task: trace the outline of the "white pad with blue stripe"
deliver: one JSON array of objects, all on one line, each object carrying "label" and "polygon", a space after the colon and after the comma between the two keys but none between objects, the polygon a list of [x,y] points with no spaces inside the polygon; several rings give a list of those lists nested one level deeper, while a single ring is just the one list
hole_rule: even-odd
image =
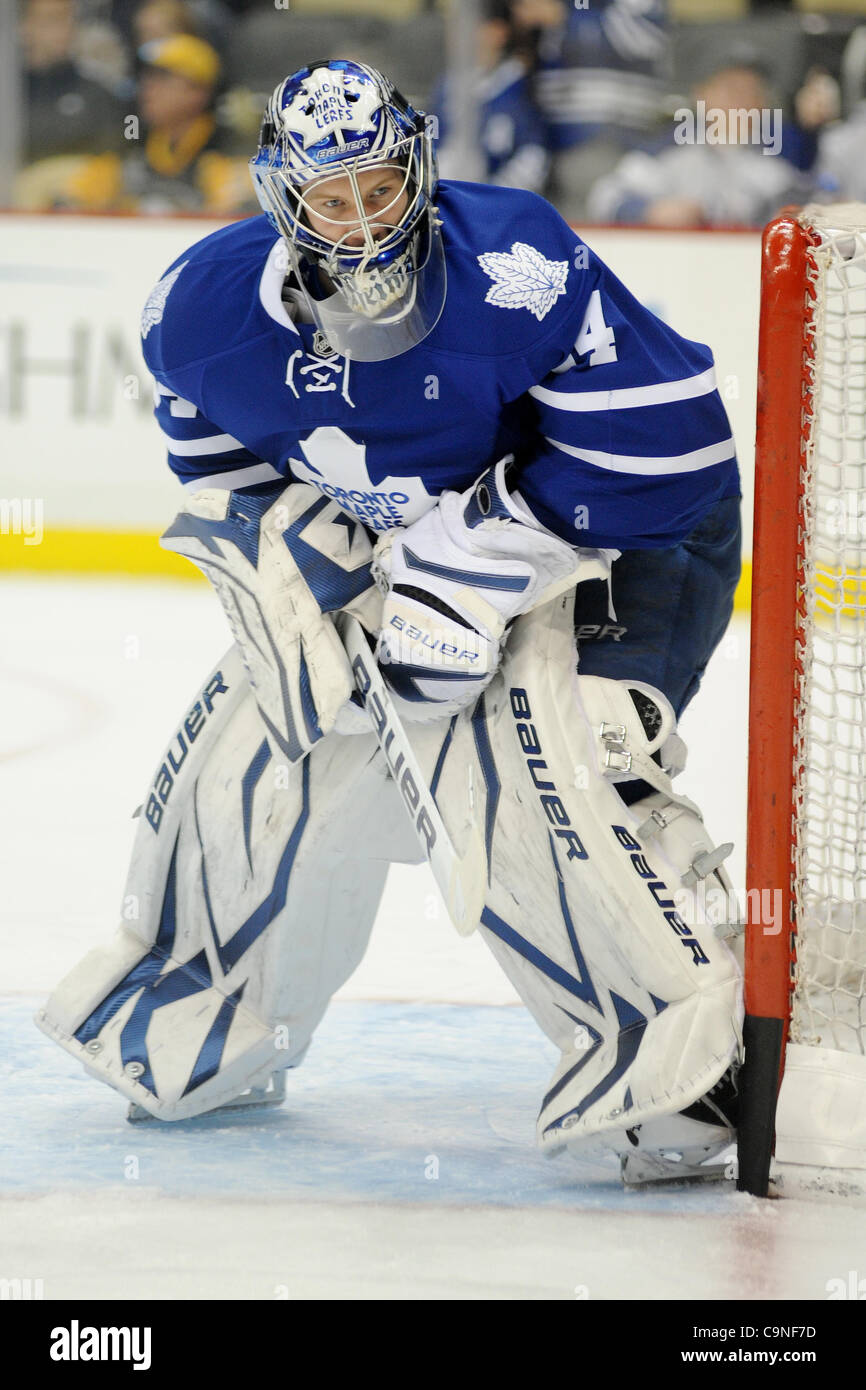
[{"label": "white pad with blue stripe", "polygon": [[[626,807],[610,779],[629,765],[659,788],[671,785],[651,755],[670,733],[663,717],[649,738],[631,700],[631,717],[624,716],[624,683],[579,676],[573,626],[573,593],[517,619],[506,647],[503,665],[471,714],[459,714],[438,735],[438,749],[424,749],[425,767],[447,826],[472,763],[489,864],[488,885],[480,932],[545,1033],[562,1049],[562,1058],[543,1101],[538,1122],[538,1142],[553,1149],[594,1135],[624,1141],[626,1128],[688,1107],[720,1079],[738,1048],[742,1009],[739,966],[727,944],[718,937],[698,895],[684,889],[694,872],[715,862],[695,809],[671,792],[674,809],[689,815],[689,834],[669,832],[643,808]],[[637,682],[638,705],[649,697],[647,687]]]},{"label": "white pad with blue stripe", "polygon": [[219,1106],[278,1070],[299,1063],[333,992],[349,977],[364,953],[390,860],[418,861],[420,854],[374,736],[326,738],[297,766],[273,753],[236,649],[232,648],[180,718],[143,803],[124,899],[124,921],[109,944],[91,951],[59,985],[36,1020],[39,1026],[101,1078],[160,1120],[182,1120]]},{"label": "white pad with blue stripe", "polygon": [[350,666],[329,614],[345,608],[376,630],[381,602],[371,576],[372,545],[365,529],[310,485],[278,483],[242,493],[210,488],[193,494],[161,540],[163,547],[187,556],[206,573],[221,600],[254,691],[274,755],[297,763],[332,728],[354,689]]},{"label": "white pad with blue stripe", "polygon": [[[183,1119],[212,1109],[301,1059],[332,994],[361,961],[389,863],[421,857],[395,783],[373,735],[321,738],[300,764],[275,753],[234,648],[185,709],[145,798],[124,901],[135,908],[109,945],[92,952],[60,985],[38,1018],[39,1026],[104,1080],[160,1119]],[[626,1129],[692,1105],[720,1079],[738,1048],[742,1006],[739,968],[693,892],[690,916],[679,909],[683,884],[714,862],[695,820],[687,834],[621,802],[604,763],[629,758],[662,789],[665,777],[648,756],[667,730],[642,740],[639,722],[604,720],[606,682],[578,675],[571,594],[516,620],[501,669],[474,708],[438,725],[412,726],[411,741],[458,851],[471,781],[485,834],[488,880],[480,932],[541,1027],[563,1053],[539,1112],[538,1141],[551,1149],[595,1136],[620,1140]],[[610,710],[622,715],[622,682],[610,682]]]}]

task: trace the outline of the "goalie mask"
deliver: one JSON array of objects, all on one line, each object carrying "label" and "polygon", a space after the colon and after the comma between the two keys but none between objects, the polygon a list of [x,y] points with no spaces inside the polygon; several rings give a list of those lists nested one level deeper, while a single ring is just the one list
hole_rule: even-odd
[{"label": "goalie mask", "polygon": [[336,352],[359,361],[383,361],[409,350],[429,334],[441,315],[446,289],[445,259],[434,196],[436,184],[435,160],[423,113],[416,112],[385,77],[365,65],[344,59],[304,66],[278,86],[266,107],[258,152],[249,164],[260,204],[287,245],[289,264],[313,319]]}]

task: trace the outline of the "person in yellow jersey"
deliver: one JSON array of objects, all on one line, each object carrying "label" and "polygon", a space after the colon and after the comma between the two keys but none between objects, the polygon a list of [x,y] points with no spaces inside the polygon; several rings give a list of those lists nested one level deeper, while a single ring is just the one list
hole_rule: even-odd
[{"label": "person in yellow jersey", "polygon": [[138,118],[129,122],[128,152],[119,157],[110,153],[87,161],[69,182],[67,203],[90,210],[115,209],[151,213],[203,211],[221,214],[252,208],[245,162],[227,155],[213,108],[221,71],[219,55],[208,42],[191,34],[175,34],[143,45],[139,51]]}]

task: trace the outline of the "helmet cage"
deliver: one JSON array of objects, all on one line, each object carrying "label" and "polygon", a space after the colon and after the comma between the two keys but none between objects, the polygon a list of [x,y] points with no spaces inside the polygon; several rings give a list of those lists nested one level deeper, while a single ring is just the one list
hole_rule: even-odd
[{"label": "helmet cage", "polygon": [[[371,138],[346,141],[347,132],[338,128],[308,149],[293,131],[286,129],[282,111],[300,84],[298,78],[287,79],[270,98],[263,123],[258,153],[251,162],[251,173],[261,205],[295,256],[325,269],[331,279],[384,268],[402,254],[416,250],[417,232],[431,212],[435,178],[432,145],[423,116],[415,112],[386,80],[369,68],[347,62],[314,65],[304,72],[311,76],[321,69],[337,69],[335,76],[345,75],[374,88],[380,103],[375,113],[379,120]],[[313,231],[309,218],[313,211],[307,199],[312,188],[341,175],[348,177],[357,208],[350,225],[340,236],[341,221],[335,221],[333,239]],[[402,185],[389,206],[395,206],[407,192],[406,205],[397,221],[388,219],[388,207],[380,209],[374,218],[367,215],[358,181],[358,172],[388,165],[403,168]],[[370,146],[366,152],[350,155],[342,148],[347,144]],[[347,246],[346,237],[363,232],[363,246]],[[318,219],[327,215],[315,210]]]},{"label": "helmet cage", "polygon": [[[343,310],[384,326],[416,313],[418,286],[432,255],[438,263],[433,275],[441,283],[441,241],[435,204],[436,172],[432,141],[423,113],[415,112],[387,79],[364,65],[343,60],[312,65],[289,78],[274,92],[265,113],[258,152],[249,165],[260,204],[286,243],[289,264],[321,327],[321,307],[336,291]],[[338,177],[345,178],[355,207],[332,219],[333,237],[314,229],[312,220],[328,222],[328,209],[310,204],[310,194]],[[400,186],[386,205],[368,214],[360,182],[362,172],[387,167],[401,170]],[[340,116],[330,116],[327,103],[339,103]]]},{"label": "helmet cage", "polygon": [[[265,194],[272,219],[286,240],[314,259],[334,261],[339,270],[348,270],[365,263],[374,255],[381,256],[383,264],[405,245],[429,205],[429,191],[423,160],[417,158],[418,136],[413,135],[396,143],[385,155],[332,161],[313,178],[302,179],[278,163],[254,167],[258,188]],[[309,220],[312,213],[320,220],[328,220],[326,211],[311,206],[309,194],[340,175],[348,178],[356,206],[350,218],[351,227],[344,230],[347,219],[333,219],[334,236],[329,238],[313,230]],[[366,213],[358,179],[361,170],[399,165],[402,175],[400,187],[390,203],[371,217]],[[364,234],[364,246],[344,246],[345,236],[360,231]],[[398,202],[407,193],[406,205],[396,222],[387,215]],[[374,226],[389,229],[377,239],[371,234]]]}]

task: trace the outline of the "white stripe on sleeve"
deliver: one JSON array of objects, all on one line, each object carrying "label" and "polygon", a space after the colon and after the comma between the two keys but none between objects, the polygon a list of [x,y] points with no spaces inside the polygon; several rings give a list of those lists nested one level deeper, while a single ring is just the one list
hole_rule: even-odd
[{"label": "white stripe on sleeve", "polygon": [[543,403],[565,411],[580,412],[636,408],[690,399],[711,393],[716,387],[715,368],[710,368],[702,373],[686,379],[634,388],[623,388],[606,391],[558,392],[539,385],[530,388],[529,394]]},{"label": "white stripe on sleeve", "polygon": [[563,452],[581,460],[610,471],[640,475],[657,475],[696,471],[735,458],[734,439],[730,437],[716,444],[680,455],[665,457],[649,457],[612,454],[582,448],[566,444],[547,437],[547,442]]},{"label": "white stripe on sleeve", "polygon": [[167,442],[170,453],[178,457],[189,457],[222,453],[245,447],[240,441],[228,434],[221,434],[199,439],[177,440],[163,430],[162,432]]},{"label": "white stripe on sleeve", "polygon": [[216,487],[230,490],[273,481],[288,481],[269,463],[259,463],[245,467],[192,479],[184,484],[185,489],[193,493],[211,487]]}]

